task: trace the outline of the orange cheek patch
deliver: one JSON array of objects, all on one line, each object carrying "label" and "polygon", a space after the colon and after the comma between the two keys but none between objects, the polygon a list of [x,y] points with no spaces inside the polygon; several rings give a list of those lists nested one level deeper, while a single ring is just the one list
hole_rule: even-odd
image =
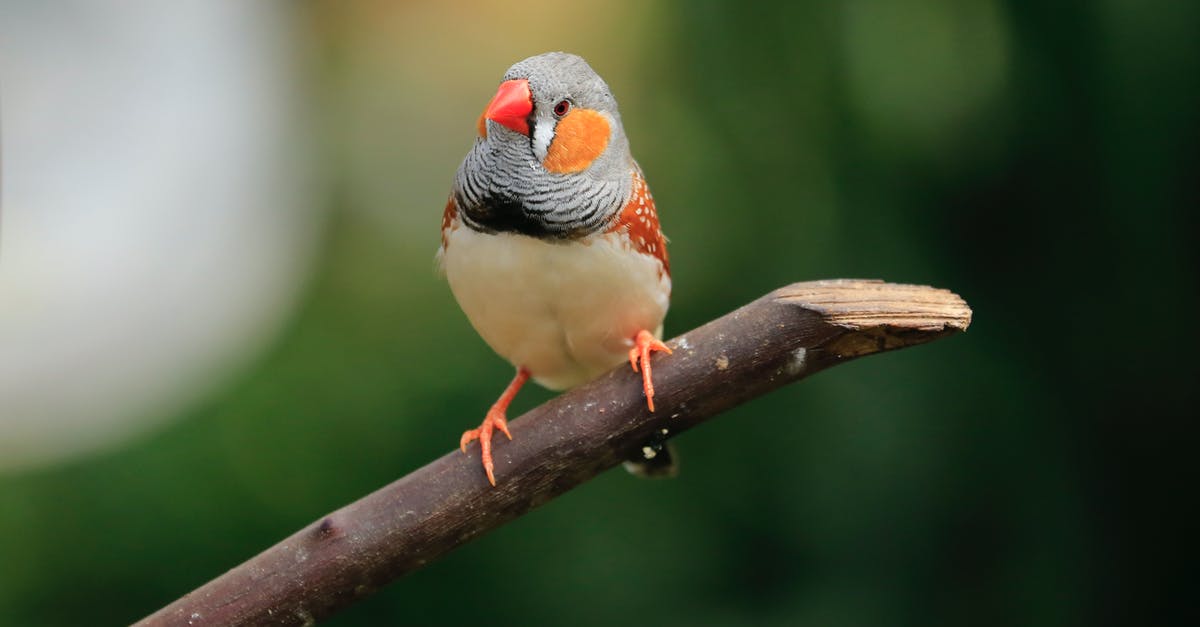
[{"label": "orange cheek patch", "polygon": [[485,111],[481,113],[477,121],[477,130],[479,137],[486,138],[487,134],[486,119],[486,107]]},{"label": "orange cheek patch", "polygon": [[607,119],[601,114],[591,109],[574,109],[557,123],[554,138],[550,145],[543,163],[546,170],[556,173],[573,173],[587,169],[606,149],[611,129]]}]

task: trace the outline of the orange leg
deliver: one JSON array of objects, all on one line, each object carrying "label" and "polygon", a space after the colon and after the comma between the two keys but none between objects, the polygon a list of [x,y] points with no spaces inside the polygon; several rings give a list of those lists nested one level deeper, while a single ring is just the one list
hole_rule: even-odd
[{"label": "orange leg", "polygon": [[639,362],[643,380],[643,386],[649,410],[653,413],[654,409],[653,399],[654,393],[652,381],[650,355],[652,351],[664,351],[669,354],[673,352],[663,342],[657,339],[648,330],[640,330],[635,338],[635,345],[629,352],[629,361],[634,372],[639,372]]},{"label": "orange leg", "polygon": [[500,397],[489,410],[479,428],[469,430],[463,433],[460,439],[460,448],[465,454],[467,444],[476,439],[480,441],[482,463],[489,481],[492,486],[496,485],[494,474],[494,464],[491,452],[493,431],[497,428],[501,431],[511,440],[512,436],[507,427],[506,410],[517,393],[530,376],[530,372],[522,366]]}]

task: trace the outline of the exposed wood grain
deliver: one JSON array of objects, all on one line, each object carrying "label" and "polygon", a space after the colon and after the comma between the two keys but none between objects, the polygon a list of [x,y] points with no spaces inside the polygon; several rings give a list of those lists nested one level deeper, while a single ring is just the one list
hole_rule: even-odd
[{"label": "exposed wood grain", "polygon": [[855,357],[919,344],[967,329],[972,313],[963,300],[947,290],[862,280],[836,280],[790,284],[720,318],[669,341],[674,355],[654,357],[656,413],[647,412],[639,378],[625,366],[555,398],[509,423],[515,440],[501,441],[495,449],[497,488],[490,487],[480,467],[476,444],[467,456],[454,451],[396,481],[316,521],[276,545],[143,620],[140,625],[307,625],[373,593],[376,589],[636,455],[646,443],[678,434],[721,412],[774,389]]}]

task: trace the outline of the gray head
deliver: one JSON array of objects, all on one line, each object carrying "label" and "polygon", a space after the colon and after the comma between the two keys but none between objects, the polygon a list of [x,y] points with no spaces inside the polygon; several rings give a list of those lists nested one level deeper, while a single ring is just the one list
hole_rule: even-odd
[{"label": "gray head", "polygon": [[453,192],[465,223],[474,229],[491,232],[516,232],[539,237],[568,238],[583,236],[606,226],[619,212],[630,195],[634,165],[610,88],[580,56],[555,51],[526,59],[513,65],[505,74],[496,94],[480,119],[479,136],[458,171]]}]

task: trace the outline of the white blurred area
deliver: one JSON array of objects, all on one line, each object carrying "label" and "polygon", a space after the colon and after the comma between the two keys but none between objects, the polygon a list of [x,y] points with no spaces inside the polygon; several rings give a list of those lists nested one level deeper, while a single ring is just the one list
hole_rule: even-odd
[{"label": "white blurred area", "polygon": [[300,123],[301,97],[296,85],[294,22],[287,4],[236,0],[178,0],[171,2],[0,2],[0,433],[0,473],[46,464],[121,443],[176,414],[234,375],[272,339],[294,303],[314,248],[319,218],[313,199],[321,196],[306,165],[308,134]]}]

